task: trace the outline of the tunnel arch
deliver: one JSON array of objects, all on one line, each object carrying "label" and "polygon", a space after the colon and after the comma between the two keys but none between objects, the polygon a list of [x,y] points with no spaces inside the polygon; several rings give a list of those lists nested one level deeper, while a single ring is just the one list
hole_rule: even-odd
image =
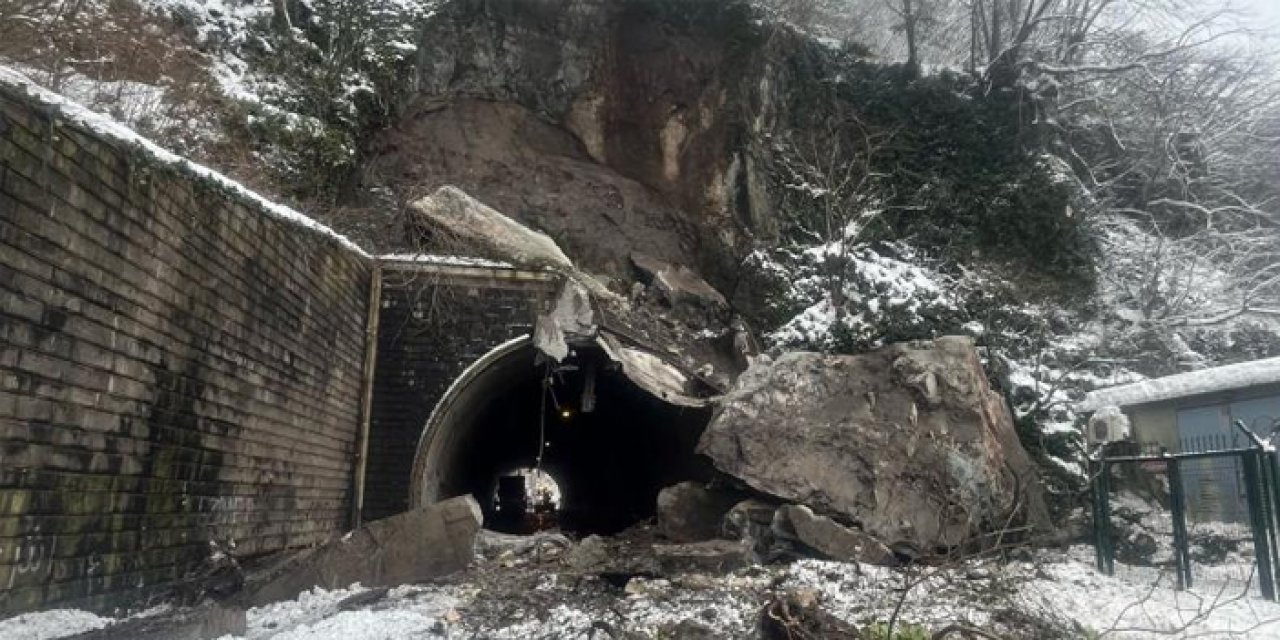
[{"label": "tunnel arch", "polygon": [[[540,365],[532,340],[527,334],[497,346],[468,367],[448,388],[428,417],[418,443],[410,481],[410,506],[421,507],[452,496],[471,494],[479,500],[488,520],[495,506],[487,503],[499,475],[511,469],[534,466],[543,441],[543,468],[554,476],[562,493],[560,526],[581,533],[612,533],[653,515],[657,492],[666,485],[685,480],[710,478],[710,463],[694,453],[695,445],[710,417],[710,410],[667,403],[633,383],[597,344],[578,344],[553,378],[552,393],[543,392],[544,365]],[[583,398],[588,395],[595,399],[594,411],[582,411]],[[595,381],[593,394],[585,391],[592,376]]]}]

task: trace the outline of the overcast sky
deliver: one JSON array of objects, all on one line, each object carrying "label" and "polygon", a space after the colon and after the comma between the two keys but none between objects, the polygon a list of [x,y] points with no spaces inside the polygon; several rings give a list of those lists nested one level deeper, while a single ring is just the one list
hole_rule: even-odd
[{"label": "overcast sky", "polygon": [[1256,13],[1264,24],[1260,24],[1259,27],[1267,27],[1273,35],[1280,35],[1280,0],[1237,0],[1243,7],[1250,7],[1253,12]]}]

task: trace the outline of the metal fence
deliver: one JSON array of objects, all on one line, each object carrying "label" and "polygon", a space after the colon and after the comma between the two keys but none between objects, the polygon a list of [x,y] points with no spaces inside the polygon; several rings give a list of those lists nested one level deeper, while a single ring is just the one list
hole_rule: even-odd
[{"label": "metal fence", "polygon": [[[1143,535],[1151,538],[1152,567],[1173,570],[1178,588],[1186,588],[1205,578],[1255,581],[1263,597],[1276,600],[1280,566],[1280,549],[1277,545],[1280,526],[1280,469],[1274,449],[1236,421],[1237,437],[1207,438],[1183,444],[1188,449],[1174,454],[1135,444],[1104,450],[1092,459],[1093,515],[1097,568],[1110,576],[1116,573],[1117,550],[1123,554],[1134,541],[1118,535],[1115,519],[1117,514],[1132,520],[1131,508],[1122,497],[1131,492],[1143,494],[1143,504],[1158,505],[1157,514],[1146,514]],[[1252,560],[1252,567],[1219,563],[1228,556]],[[1159,550],[1169,549],[1163,557]]]}]

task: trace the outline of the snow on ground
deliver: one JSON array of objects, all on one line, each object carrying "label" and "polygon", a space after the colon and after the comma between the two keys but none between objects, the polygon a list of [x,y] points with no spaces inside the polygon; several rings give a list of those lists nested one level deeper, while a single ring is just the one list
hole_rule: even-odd
[{"label": "snow on ground", "polygon": [[[1228,577],[1201,580],[1194,590],[1176,591],[1169,572],[1125,566],[1113,578],[1095,571],[1091,546],[1077,546],[1064,550],[1041,550],[1015,562],[971,561],[948,567],[921,567],[907,570],[805,559],[786,566],[748,567],[726,576],[683,575],[664,579],[633,578],[626,588],[602,600],[579,590],[585,577],[548,569],[536,573],[535,587],[520,591],[524,604],[506,615],[493,616],[494,599],[508,606],[504,593],[486,593],[495,583],[422,584],[399,587],[358,606],[342,605],[345,599],[362,594],[377,596],[358,585],[330,591],[315,588],[291,600],[249,610],[247,640],[341,640],[405,638],[582,639],[613,637],[609,631],[625,630],[647,637],[661,637],[683,621],[693,621],[731,637],[750,637],[762,603],[774,592],[808,591],[817,594],[824,611],[860,626],[887,622],[898,610],[897,621],[934,630],[958,622],[997,632],[1020,619],[1025,634],[1027,620],[1070,637],[1136,640],[1177,637],[1262,639],[1280,637],[1280,605],[1246,591],[1244,582]],[[84,612],[55,610],[0,621],[0,639],[55,638],[103,626],[108,620]],[[490,565],[485,571],[534,572],[534,568],[504,568]],[[529,577],[497,574],[497,582],[523,580]]]},{"label": "snow on ground", "polygon": [[[71,636],[102,628],[116,621],[115,618],[101,616],[85,611],[70,609],[54,609],[47,611],[24,614],[4,620],[0,620],[0,640],[49,640]],[[129,617],[134,618],[146,618],[166,612],[170,609],[170,605],[160,605],[137,612]]]},{"label": "snow on ground", "polygon": [[0,622],[0,640],[45,640],[64,637],[105,627],[112,620],[84,611],[64,609],[56,609],[35,613],[23,614]]},{"label": "snow on ground", "polygon": [[417,637],[440,637],[455,614],[458,599],[448,594],[409,586],[393,589],[375,607],[343,609],[340,604],[344,599],[369,591],[356,583],[349,588],[329,591],[317,588],[302,594],[296,599],[255,608],[247,612],[248,632],[244,638],[251,640],[270,638],[274,640],[320,640],[395,639]]},{"label": "snow on ground", "polygon": [[123,147],[134,149],[160,164],[165,165],[204,181],[256,205],[262,211],[304,229],[326,235],[334,239],[347,249],[365,257],[370,256],[345,237],[305,215],[285,206],[269,201],[241,184],[220,173],[169,152],[120,123],[108,117],[89,110],[55,93],[45,90],[23,75],[5,66],[0,66],[0,88],[20,94],[55,111],[59,117]]}]

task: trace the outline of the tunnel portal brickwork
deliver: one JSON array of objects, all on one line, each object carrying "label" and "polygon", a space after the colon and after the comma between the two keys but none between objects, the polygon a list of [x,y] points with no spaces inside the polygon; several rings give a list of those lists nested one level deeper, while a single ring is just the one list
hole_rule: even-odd
[{"label": "tunnel portal brickwork", "polygon": [[[252,555],[313,544],[343,530],[349,518],[353,464],[359,432],[367,311],[374,261],[325,234],[268,213],[258,201],[90,129],[60,118],[57,109],[7,85],[0,87],[0,617],[35,608],[77,606],[102,610],[145,602],[145,596],[162,593],[210,554],[209,540],[235,540],[237,555]],[[465,342],[452,345],[460,358],[470,352]]]},{"label": "tunnel portal brickwork", "polygon": [[492,268],[385,263],[382,268],[382,289],[375,374],[363,515],[366,520],[381,518],[406,510],[410,504],[409,479],[422,430],[437,402],[456,378],[471,364],[504,341],[531,332],[536,315],[548,306],[560,283],[548,273]]}]

